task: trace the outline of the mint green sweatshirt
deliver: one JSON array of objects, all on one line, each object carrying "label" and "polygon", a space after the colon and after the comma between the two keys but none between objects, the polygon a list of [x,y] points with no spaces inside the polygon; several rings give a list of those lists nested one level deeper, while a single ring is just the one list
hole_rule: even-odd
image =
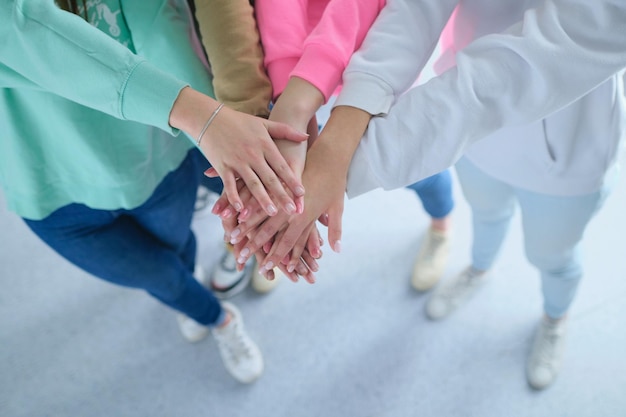
[{"label": "mint green sweatshirt", "polygon": [[40,220],[62,206],[72,203],[82,203],[93,208],[110,210],[136,207],[146,201],[163,178],[180,164],[194,144],[190,138],[169,126],[169,113],[181,89],[188,85],[213,96],[210,77],[188,41],[191,27],[186,3],[163,0],[119,0],[121,8],[116,15],[99,9],[94,16],[116,26],[116,21],[125,23],[132,50],[77,16],[58,9],[52,0],[6,0],[0,3],[0,181],[9,209],[28,219]]}]

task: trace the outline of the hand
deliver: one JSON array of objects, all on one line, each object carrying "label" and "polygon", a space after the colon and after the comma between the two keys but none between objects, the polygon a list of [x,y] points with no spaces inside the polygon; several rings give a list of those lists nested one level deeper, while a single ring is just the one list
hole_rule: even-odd
[{"label": "hand", "polygon": [[[282,212],[271,218],[265,214],[256,201],[251,201],[246,208],[238,217],[234,215],[234,211],[223,196],[214,204],[213,213],[220,215],[225,232],[224,240],[234,245],[234,252],[237,259],[237,269],[242,270],[249,257],[255,254],[260,263],[265,259],[265,252],[261,252],[262,249],[269,250],[271,246],[271,240],[277,230],[286,225],[290,217]],[[315,260],[322,256],[321,246],[323,242],[316,227],[312,227],[302,234],[304,235],[295,246],[290,259],[286,257],[281,264],[277,262],[275,266],[285,265],[289,273],[288,275],[292,280],[297,281],[297,275],[291,276],[294,271],[311,283],[314,281],[314,275],[308,273],[306,266],[314,273],[320,268]],[[257,228],[270,231],[268,239],[262,238],[255,243],[249,242],[248,235],[257,232]],[[241,194],[244,199],[252,197],[247,190],[242,189]],[[271,272],[273,265],[259,271],[264,275],[267,272]],[[244,215],[248,216],[244,221],[240,220]]]},{"label": "hand", "polygon": [[[342,217],[344,205],[344,197],[346,181],[346,174],[329,168],[333,166],[332,146],[318,146],[317,142],[312,147],[307,156],[307,163],[303,176],[303,181],[309,191],[305,197],[305,206],[303,214],[291,216],[287,227],[276,231],[272,246],[263,263],[259,264],[261,269],[268,263],[275,264],[280,261],[291,252],[290,264],[294,262],[302,244],[302,239],[307,237],[310,229],[318,218],[328,227],[328,236],[329,244],[335,252],[341,252]],[[259,227],[256,234],[248,234],[250,242],[250,250],[254,249],[258,243],[266,239],[277,228],[274,217]],[[324,133],[320,137],[320,144]]]},{"label": "hand", "polygon": [[[291,251],[293,260],[293,249],[301,239],[301,234],[306,232],[307,228],[319,218],[322,223],[328,226],[328,234],[329,244],[336,253],[341,251],[341,219],[343,211],[344,194],[350,161],[371,117],[369,113],[354,107],[338,106],[331,113],[331,117],[317,140],[311,147],[307,155],[307,160],[303,176],[303,183],[310,189],[305,198],[305,209],[303,214],[292,217],[286,229],[276,229],[281,232],[273,239],[273,244],[264,262],[274,263]],[[274,230],[270,221],[261,230],[259,235],[250,237],[253,242],[257,243],[267,238]]]},{"label": "hand", "polygon": [[[291,191],[296,198],[304,195],[304,189],[299,178],[293,171],[280,153],[272,139],[276,138],[302,142],[307,140],[308,136],[286,125],[241,113],[224,107],[215,118],[201,139],[200,148],[224,182],[224,189],[229,201],[237,212],[243,210],[244,206],[237,189],[237,179],[241,178],[269,216],[276,215],[280,206],[286,213],[294,213],[296,209],[295,201],[286,193],[284,185]],[[182,90],[174,105],[170,114],[170,124],[183,130],[195,139],[218,104],[209,97],[188,87]],[[271,199],[268,192],[272,195],[278,203]]]}]

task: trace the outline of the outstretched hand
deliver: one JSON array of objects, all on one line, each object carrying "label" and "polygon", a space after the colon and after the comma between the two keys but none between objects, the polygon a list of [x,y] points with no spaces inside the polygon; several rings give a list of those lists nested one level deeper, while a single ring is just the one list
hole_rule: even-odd
[{"label": "outstretched hand", "polygon": [[181,90],[170,114],[170,125],[181,129],[197,140],[200,148],[224,183],[224,190],[230,203],[236,211],[244,210],[244,204],[238,193],[236,182],[241,179],[267,214],[271,216],[277,214],[280,208],[287,213],[293,213],[297,210],[294,199],[289,196],[285,189],[290,190],[295,199],[304,195],[304,188],[299,178],[290,167],[277,148],[273,139],[283,139],[296,142],[305,142],[309,136],[287,125],[252,116],[224,107],[215,116],[207,129],[203,129],[209,119],[215,112],[219,104],[209,97],[188,87]]}]

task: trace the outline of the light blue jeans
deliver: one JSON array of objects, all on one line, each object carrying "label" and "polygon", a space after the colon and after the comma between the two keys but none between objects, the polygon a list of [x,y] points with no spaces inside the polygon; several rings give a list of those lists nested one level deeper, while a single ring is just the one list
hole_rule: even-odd
[{"label": "light blue jeans", "polygon": [[406,187],[416,192],[422,203],[423,207],[430,217],[436,219],[440,219],[446,217],[454,209],[454,203],[452,191],[452,180],[450,170],[446,170]]},{"label": "light blue jeans", "polygon": [[540,271],[545,312],[549,317],[558,318],[566,314],[573,300],[583,273],[581,258],[581,243],[584,232],[589,222],[602,205],[608,193],[608,189],[580,196],[557,196],[537,193],[514,187],[486,174],[464,157],[455,165],[463,193],[471,208],[473,225],[472,262],[473,267],[479,270],[487,270],[491,268],[501,248],[517,203],[520,207],[525,249],[528,260]]}]

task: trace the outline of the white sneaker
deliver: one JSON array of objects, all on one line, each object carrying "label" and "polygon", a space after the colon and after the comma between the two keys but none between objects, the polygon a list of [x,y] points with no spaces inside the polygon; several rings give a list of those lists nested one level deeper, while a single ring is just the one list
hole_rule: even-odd
[{"label": "white sneaker", "polygon": [[253,266],[255,262],[253,258],[248,261],[243,271],[238,271],[236,267],[237,263],[234,254],[231,250],[226,249],[223,255],[213,271],[211,278],[210,287],[217,298],[224,299],[234,296],[243,290],[248,284],[251,277]]},{"label": "white sneaker", "polygon": [[419,291],[426,291],[432,288],[439,280],[443,274],[447,263],[449,252],[449,239],[447,233],[439,230],[434,229],[431,227],[428,232],[421,247],[414,265],[413,273],[411,283],[414,288]]},{"label": "white sneaker", "polygon": [[216,193],[201,185],[198,187],[195,204],[194,205],[194,218],[201,218],[209,216],[214,205],[220,195]]},{"label": "white sneaker", "polygon": [[[177,321],[179,330],[184,338],[191,343],[195,343],[200,341],[207,337],[210,331],[208,327],[197,322],[184,314],[178,312],[177,317]],[[205,270],[197,263],[194,272],[194,276],[199,283],[206,287],[207,282]]]},{"label": "white sneaker", "polygon": [[543,389],[550,385],[556,377],[560,369],[565,345],[566,327],[566,319],[555,320],[544,316],[536,333],[532,348],[527,365],[527,378],[530,385],[536,389]]},{"label": "white sneaker", "polygon": [[470,267],[468,267],[454,278],[442,284],[433,294],[426,304],[426,315],[431,319],[435,320],[444,318],[452,312],[464,301],[478,289],[485,280],[486,272],[479,272]]},{"label": "white sneaker", "polygon": [[258,347],[245,332],[244,326],[240,311],[232,304],[224,301],[221,306],[231,315],[230,320],[224,327],[217,327],[210,330],[217,342],[223,362],[228,372],[238,381],[244,383],[250,383],[257,379],[262,374],[264,366],[262,355]]},{"label": "white sneaker", "polygon": [[274,280],[269,280],[259,273],[259,269],[258,265],[255,265],[252,275],[251,282],[251,286],[256,292],[264,294],[274,289],[278,284],[280,280],[284,275],[280,269],[276,267],[273,269],[274,275]]}]

